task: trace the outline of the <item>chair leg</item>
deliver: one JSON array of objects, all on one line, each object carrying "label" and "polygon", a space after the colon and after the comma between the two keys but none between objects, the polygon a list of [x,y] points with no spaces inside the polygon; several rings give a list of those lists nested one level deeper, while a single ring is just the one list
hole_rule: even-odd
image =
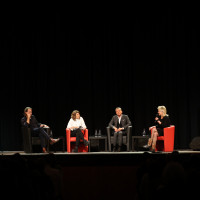
[{"label": "chair leg", "polygon": [[131,144],[127,143],[127,150],[129,153],[130,149],[130,145]]}]

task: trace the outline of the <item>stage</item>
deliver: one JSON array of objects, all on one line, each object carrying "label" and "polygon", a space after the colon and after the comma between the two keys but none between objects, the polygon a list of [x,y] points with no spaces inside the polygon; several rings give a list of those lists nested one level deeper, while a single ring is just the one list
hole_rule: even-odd
[{"label": "stage", "polygon": [[157,159],[162,158],[166,159],[167,158],[175,157],[179,159],[180,160],[190,157],[194,155],[200,156],[200,151],[189,149],[182,149],[180,150],[175,150],[172,152],[164,152],[160,151],[153,153],[150,151],[135,151],[125,152],[127,151],[121,152],[104,152],[106,151],[98,152],[87,152],[69,153],[65,151],[56,151],[58,152],[51,151],[48,153],[26,153],[23,151],[3,151],[1,152],[1,156],[10,158],[18,156],[28,160],[29,159],[42,158],[55,159],[59,164],[63,165],[84,166],[82,165],[89,166],[101,166],[103,165],[108,166],[106,165],[113,166],[120,165],[120,166],[124,165],[128,166],[129,165],[137,165],[144,161],[147,158],[155,158]]},{"label": "stage", "polygon": [[105,151],[99,152],[81,152],[75,153],[71,152],[71,153],[60,151],[56,151],[58,152],[51,151],[48,153],[26,153],[23,151],[1,151],[0,154],[2,156],[9,156],[20,155],[20,156],[28,159],[30,157],[45,157],[51,155],[63,161],[67,160],[68,161],[70,160],[79,162],[82,158],[85,161],[93,161],[95,160],[97,162],[102,161],[100,162],[105,161],[109,162],[116,161],[121,162],[130,161],[131,158],[141,158],[145,155],[153,156],[153,157],[165,155],[164,156],[176,155],[180,155],[182,158],[185,154],[185,156],[193,155],[200,155],[200,150],[184,149],[180,149],[182,150],[175,150],[172,152],[166,152],[160,151],[153,153],[150,151],[132,151],[128,152],[124,151],[125,152],[103,152]]},{"label": "stage", "polygon": [[[83,155],[81,156],[90,155],[129,155],[142,154],[146,153],[153,154],[169,154],[174,153],[172,152],[164,152],[160,151],[155,153],[153,153],[150,151],[134,151],[126,152],[128,151],[116,152],[107,152],[103,151],[99,152],[87,152],[69,153],[65,151],[56,151],[58,152],[51,151],[48,153],[26,153],[23,151],[1,151],[0,154],[3,155],[11,155],[18,154],[26,156],[35,155],[48,155],[50,152],[50,154],[59,155],[67,155],[71,156],[76,155]],[[176,152],[178,152],[180,154],[200,154],[200,150],[184,149],[176,149],[173,151]]]},{"label": "stage", "polygon": [[[33,199],[39,199],[45,195],[49,198],[49,194],[54,195],[56,199],[83,199],[92,200],[109,198],[110,199],[144,199],[143,195],[147,192],[148,188],[152,191],[157,190],[163,182],[164,172],[168,169],[168,165],[172,163],[172,167],[168,173],[168,175],[176,184],[180,185],[182,190],[186,187],[188,188],[186,191],[194,190],[199,184],[195,185],[188,176],[193,171],[192,179],[199,179],[200,159],[200,151],[186,150],[176,150],[173,152],[159,152],[153,153],[146,151],[122,152],[99,152],[77,153],[58,152],[42,153],[25,153],[22,151],[7,151],[1,152],[0,160],[1,182],[3,184],[2,191],[9,197],[20,197],[20,199],[26,199],[30,194],[33,195]],[[174,176],[169,176],[171,172]],[[41,190],[43,187],[45,191]],[[173,170],[176,171],[175,175]],[[176,180],[177,175],[178,181]],[[148,175],[151,177],[146,177]],[[10,193],[12,187],[12,192]]]}]

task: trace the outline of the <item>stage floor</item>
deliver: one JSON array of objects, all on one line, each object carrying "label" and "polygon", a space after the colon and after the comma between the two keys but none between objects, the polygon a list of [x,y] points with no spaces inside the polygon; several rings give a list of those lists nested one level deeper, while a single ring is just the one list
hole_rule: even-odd
[{"label": "stage floor", "polygon": [[[190,169],[194,170],[194,165],[199,171],[200,155],[200,151],[196,151],[189,149],[175,150],[173,153],[169,152],[161,152],[153,153],[146,151],[122,152],[98,152],[76,153],[59,152],[41,153],[25,153],[22,151],[1,151],[0,157],[1,176],[5,177],[3,182],[8,182],[7,187],[5,184],[5,188],[10,188],[10,177],[16,177],[15,180],[23,180],[20,182],[15,182],[14,188],[25,188],[27,182],[23,182],[26,176],[32,181],[38,178],[38,174],[43,168],[42,174],[49,170],[47,183],[50,184],[49,177],[56,181],[55,188],[59,189],[63,200],[74,199],[98,200],[105,199],[105,196],[115,200],[128,199],[138,200],[141,194],[139,188],[144,175],[148,172],[148,169],[154,166],[157,174],[156,178],[162,177],[162,173],[170,160],[178,162],[185,168],[185,174]],[[191,187],[190,199],[193,192],[194,183]],[[21,192],[18,197],[22,200],[21,195],[25,193]],[[37,179],[37,184],[33,184],[33,188],[39,184]],[[77,192],[77,184],[81,186]],[[199,182],[199,176],[194,175]],[[16,192],[14,192],[14,198],[16,198]],[[187,190],[188,192],[188,185],[186,185]],[[5,192],[6,195],[11,193]],[[33,175],[37,172],[35,176]]]},{"label": "stage floor", "polygon": [[60,152],[40,153],[26,153],[22,151],[7,151],[1,152],[0,157],[8,157],[12,159],[13,157],[20,156],[25,159],[28,160],[35,160],[39,159],[48,160],[53,160],[59,163],[64,166],[134,166],[139,164],[143,162],[147,158],[164,159],[172,157],[176,159],[184,160],[188,160],[191,156],[195,155],[199,157],[200,155],[200,151],[196,151],[189,149],[182,150],[184,149],[180,150],[176,150],[173,152],[159,152],[153,153],[149,151],[144,151],[122,152],[84,152],[76,153]]},{"label": "stage floor", "polygon": [[[1,150],[0,155],[11,155],[18,154],[27,156],[32,155],[49,155],[47,154],[62,155],[74,156],[78,155],[81,156],[98,155],[96,156],[101,155],[132,155],[148,153],[151,154],[170,154],[173,152],[164,152],[160,151],[155,153],[153,153],[150,151],[135,151],[125,152],[127,151],[121,152],[103,152],[105,151],[99,152],[85,152],[71,153],[59,151],[56,152],[52,151],[48,153],[26,153],[23,151],[2,151]],[[177,150],[179,149],[175,150],[174,151],[174,152],[178,152],[180,154],[200,154],[200,149],[199,151],[190,149],[184,149]]]}]

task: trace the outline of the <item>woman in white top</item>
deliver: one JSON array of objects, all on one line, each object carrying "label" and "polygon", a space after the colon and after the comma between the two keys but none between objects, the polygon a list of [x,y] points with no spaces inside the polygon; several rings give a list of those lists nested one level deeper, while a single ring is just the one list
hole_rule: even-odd
[{"label": "woman in white top", "polygon": [[69,128],[71,131],[71,135],[72,137],[76,137],[76,146],[74,150],[74,152],[78,152],[78,148],[80,143],[80,140],[83,140],[85,146],[88,146],[89,142],[88,141],[84,139],[84,136],[81,130],[85,130],[86,128],[86,127],[85,123],[83,119],[80,115],[80,112],[78,110],[74,110],[71,115],[71,118],[68,123],[67,128]]}]

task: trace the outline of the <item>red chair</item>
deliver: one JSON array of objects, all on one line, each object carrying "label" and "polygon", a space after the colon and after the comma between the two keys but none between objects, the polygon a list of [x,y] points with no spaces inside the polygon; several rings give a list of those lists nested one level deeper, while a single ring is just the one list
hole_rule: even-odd
[{"label": "red chair", "polygon": [[[175,126],[173,125],[169,126],[171,127],[167,127],[163,129],[163,136],[158,136],[156,146],[156,151],[158,151],[171,152],[174,150],[174,144],[175,130]],[[152,133],[152,128],[151,131]]]},{"label": "red chair", "polygon": [[[71,131],[70,129],[66,129],[66,137],[67,151],[68,153],[73,151],[71,150],[75,148],[76,141],[76,137],[71,137]],[[83,141],[81,141],[78,149],[78,152],[88,152],[88,146],[86,147],[83,143]],[[88,141],[88,129],[84,129],[86,130],[82,130],[82,131],[84,135],[84,139]]]}]

